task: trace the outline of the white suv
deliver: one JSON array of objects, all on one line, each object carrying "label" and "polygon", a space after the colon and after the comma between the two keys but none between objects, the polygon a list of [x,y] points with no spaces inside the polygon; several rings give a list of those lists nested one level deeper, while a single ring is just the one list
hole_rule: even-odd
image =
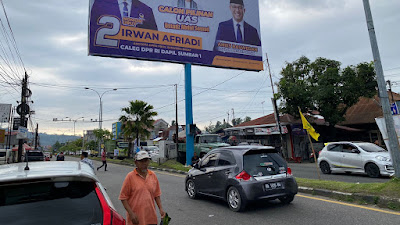
[{"label": "white suv", "polygon": [[372,143],[366,142],[349,142],[333,142],[326,145],[319,153],[318,164],[321,170],[324,174],[328,174],[332,172],[361,173],[365,173],[371,177],[379,177],[380,175],[391,176],[394,174],[394,169],[392,165],[392,161],[388,151]]}]

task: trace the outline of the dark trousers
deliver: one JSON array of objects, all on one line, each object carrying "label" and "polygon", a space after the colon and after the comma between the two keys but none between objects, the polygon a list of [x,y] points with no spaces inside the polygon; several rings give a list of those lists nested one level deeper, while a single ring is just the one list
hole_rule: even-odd
[{"label": "dark trousers", "polygon": [[104,166],[105,166],[105,171],[107,171],[107,165],[106,161],[102,161],[103,164],[99,167],[96,169],[98,170]]}]

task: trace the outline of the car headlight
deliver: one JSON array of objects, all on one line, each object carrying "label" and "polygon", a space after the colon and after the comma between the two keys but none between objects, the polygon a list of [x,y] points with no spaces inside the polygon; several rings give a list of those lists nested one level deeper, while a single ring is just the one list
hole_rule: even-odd
[{"label": "car headlight", "polygon": [[376,160],[377,159],[381,161],[384,161],[389,162],[392,160],[390,158],[383,156],[376,156]]}]

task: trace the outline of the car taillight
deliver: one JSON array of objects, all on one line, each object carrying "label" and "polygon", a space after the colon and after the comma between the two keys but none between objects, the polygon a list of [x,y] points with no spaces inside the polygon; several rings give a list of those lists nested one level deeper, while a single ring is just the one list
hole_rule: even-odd
[{"label": "car taillight", "polygon": [[318,152],[318,156],[321,154],[322,150]]},{"label": "car taillight", "polygon": [[288,175],[292,175],[292,171],[290,167],[287,167],[287,173]]},{"label": "car taillight", "polygon": [[251,179],[251,177],[247,172],[243,170],[242,172],[237,175],[236,174],[236,179],[241,180],[247,181]]},{"label": "car taillight", "polygon": [[124,218],[112,209],[109,206],[101,191],[100,191],[99,187],[95,187],[97,188],[95,189],[101,205],[103,212],[103,225],[125,225],[125,222]]}]

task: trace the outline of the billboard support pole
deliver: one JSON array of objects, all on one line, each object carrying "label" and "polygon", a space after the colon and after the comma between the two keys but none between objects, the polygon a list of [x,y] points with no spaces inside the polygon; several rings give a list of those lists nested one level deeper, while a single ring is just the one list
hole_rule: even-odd
[{"label": "billboard support pole", "polygon": [[192,91],[191,70],[191,64],[186,62],[185,67],[185,93],[186,123],[186,165],[191,165],[191,158],[193,157],[194,151],[194,133],[191,133],[191,126],[193,126],[193,120],[192,99]]},{"label": "billboard support pole", "polygon": [[398,137],[397,136],[394,125],[394,121],[391,112],[389,99],[386,87],[385,81],[380,55],[374,27],[372,15],[370,7],[369,0],[363,0],[368,30],[369,32],[371,46],[374,59],[375,70],[377,75],[377,80],[380,100],[389,140],[389,147],[393,165],[395,173],[395,177],[400,178],[400,154]]}]

